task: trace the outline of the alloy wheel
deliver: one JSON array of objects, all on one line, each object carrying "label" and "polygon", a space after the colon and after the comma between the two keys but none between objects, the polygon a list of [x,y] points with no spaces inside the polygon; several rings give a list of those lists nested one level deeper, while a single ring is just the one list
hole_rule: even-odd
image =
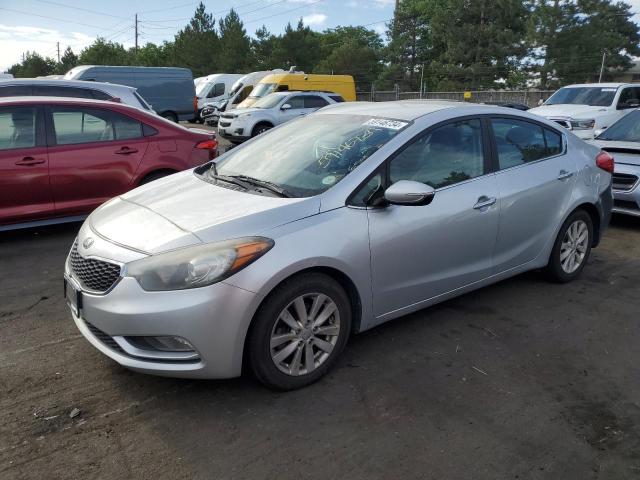
[{"label": "alloy wheel", "polygon": [[319,293],[309,293],[297,297],[281,311],[272,329],[270,340],[270,351],[273,362],[280,371],[291,376],[299,376],[311,373],[328,359],[336,344],[340,333],[340,317],[337,305],[329,296]]},{"label": "alloy wheel", "polygon": [[589,231],[586,223],[582,220],[577,220],[570,224],[565,233],[560,249],[560,263],[562,268],[565,273],[569,274],[573,273],[580,268],[586,255],[589,243]]}]

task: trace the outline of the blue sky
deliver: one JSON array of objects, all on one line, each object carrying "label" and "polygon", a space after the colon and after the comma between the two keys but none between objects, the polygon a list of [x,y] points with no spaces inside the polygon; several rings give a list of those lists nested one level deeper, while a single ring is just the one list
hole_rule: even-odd
[{"label": "blue sky", "polygon": [[[134,42],[134,15],[138,12],[140,23],[140,40],[142,44],[149,42],[159,43],[172,39],[174,34],[187,23],[199,1],[189,2],[185,0],[111,0],[107,2],[94,2],[75,0],[0,0],[0,72],[19,61],[22,53],[28,50],[56,58],[56,42],[60,42],[61,51],[70,46],[77,53],[99,35],[131,47]],[[264,23],[272,33],[281,33],[288,21],[295,24],[301,16],[312,29],[321,30],[341,25],[366,25],[382,33],[386,29],[385,22],[393,16],[395,0],[212,0],[204,2],[208,12],[213,13],[216,19],[225,15],[233,6],[239,14],[250,36]]]}]

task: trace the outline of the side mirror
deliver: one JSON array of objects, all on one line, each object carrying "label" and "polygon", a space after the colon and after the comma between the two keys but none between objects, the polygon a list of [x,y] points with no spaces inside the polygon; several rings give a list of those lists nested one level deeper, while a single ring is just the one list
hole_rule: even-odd
[{"label": "side mirror", "polygon": [[435,195],[435,189],[430,186],[420,182],[405,180],[401,180],[388,187],[384,194],[384,198],[391,204],[397,205],[414,206],[428,205],[433,199]]},{"label": "side mirror", "polygon": [[284,111],[284,110],[288,110],[292,108],[292,106],[290,104],[286,103],[284,104],[279,108]]}]

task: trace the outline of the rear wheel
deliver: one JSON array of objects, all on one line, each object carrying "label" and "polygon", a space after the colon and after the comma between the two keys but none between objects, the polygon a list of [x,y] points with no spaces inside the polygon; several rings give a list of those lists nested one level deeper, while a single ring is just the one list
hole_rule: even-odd
[{"label": "rear wheel", "polygon": [[254,137],[263,133],[272,128],[273,128],[271,124],[265,123],[258,123],[254,128],[252,132],[252,137]]},{"label": "rear wheel", "polygon": [[172,112],[163,112],[162,114],[161,112],[161,117],[174,122],[177,123],[179,122],[178,118],[176,114]]},{"label": "rear wheel", "polygon": [[593,237],[593,223],[589,214],[583,210],[577,210],[567,219],[560,230],[550,257],[546,270],[548,274],[553,280],[564,283],[571,281],[579,276],[588,260],[590,254]]},{"label": "rear wheel", "polygon": [[297,276],[285,282],[270,294],[258,312],[254,321],[247,345],[251,368],[258,379],[268,387],[283,390],[290,390],[300,388],[316,381],[330,370],[346,344],[350,331],[352,314],[348,297],[343,288],[332,278],[320,273],[309,273]]}]

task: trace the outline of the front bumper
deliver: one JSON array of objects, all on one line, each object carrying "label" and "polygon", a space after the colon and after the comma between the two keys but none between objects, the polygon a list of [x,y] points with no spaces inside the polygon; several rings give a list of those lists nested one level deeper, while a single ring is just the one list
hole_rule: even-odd
[{"label": "front bumper", "polygon": [[[613,192],[614,201],[613,208],[613,212],[633,216],[640,217],[640,180],[639,180],[627,190],[620,190],[614,189]],[[634,175],[640,178],[640,167],[621,163],[615,163],[615,173],[620,173],[630,175]]]},{"label": "front bumper", "polygon": [[[238,376],[241,372],[244,341],[249,324],[261,299],[255,294],[222,282],[206,287],[178,291],[148,292],[142,289],[134,278],[124,277],[106,295],[98,295],[82,292],[82,303],[79,316],[71,311],[73,319],[80,331],[93,346],[123,366],[144,373],[174,377],[197,378],[228,378]],[[163,358],[145,358],[135,355],[136,350],[122,343],[128,337],[140,336],[175,336],[183,338],[193,345],[197,353],[191,360],[174,360]]]}]

